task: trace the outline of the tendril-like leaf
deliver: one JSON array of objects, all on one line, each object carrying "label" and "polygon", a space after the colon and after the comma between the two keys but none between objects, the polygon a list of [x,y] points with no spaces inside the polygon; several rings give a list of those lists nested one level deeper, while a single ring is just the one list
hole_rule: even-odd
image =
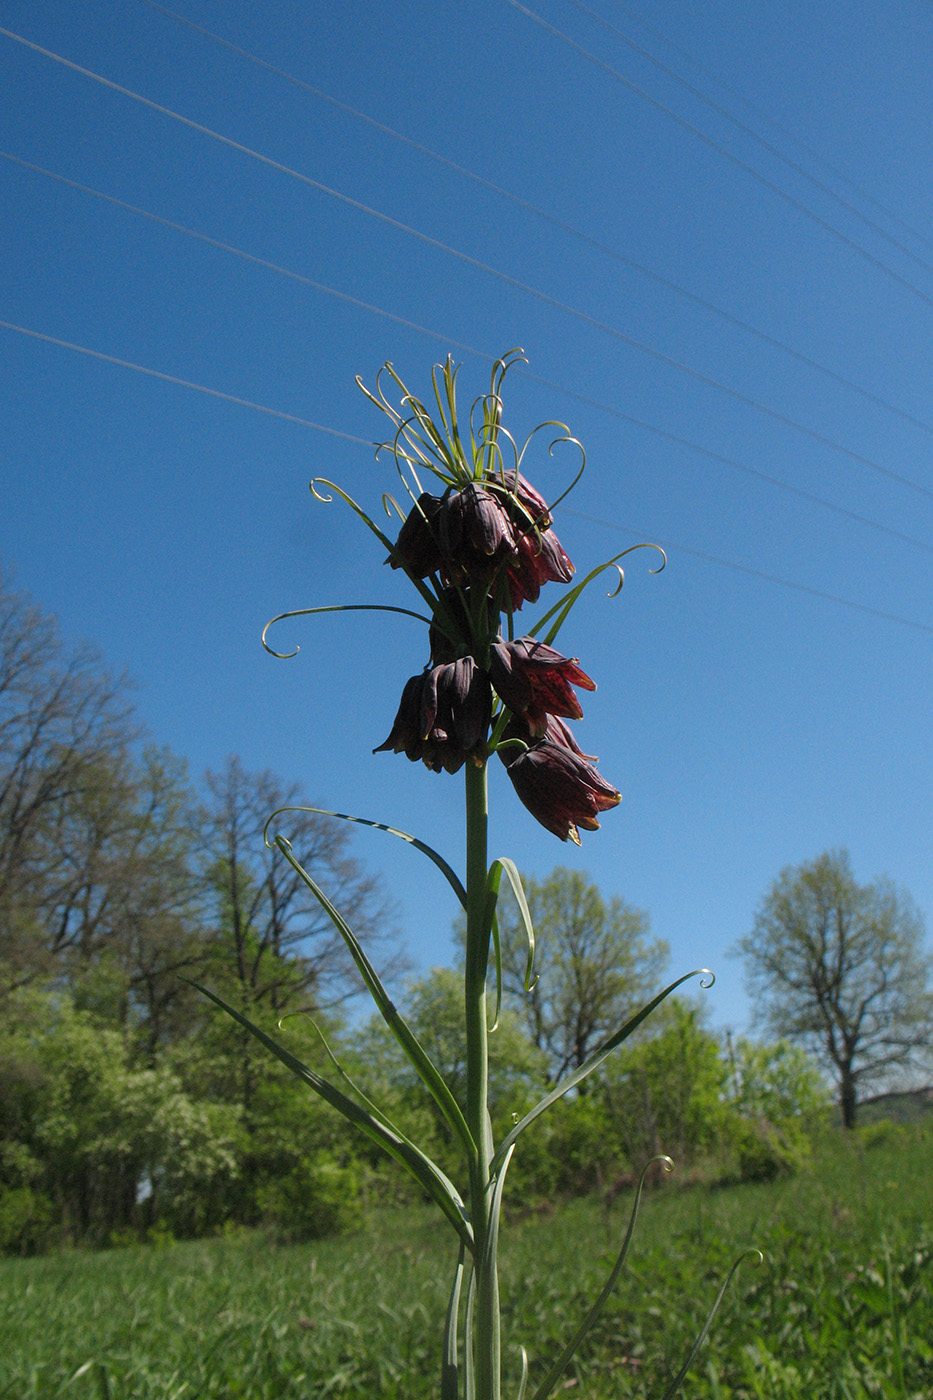
[{"label": "tendril-like leaf", "polygon": [[460,1107],[437,1068],[392,1001],[362,947],[342,916],[317,883],[294,856],[289,842],[283,836],[276,836],[272,841],[318,901],[343,939],[377,1008],[424,1085],[434,1099],[451,1128],[469,1154],[474,1154],[476,1150],[472,1135]]},{"label": "tendril-like leaf", "polygon": [[473,1351],[473,1325],[476,1284],[476,1269],[474,1264],[471,1270],[467,1293],[465,1325],[464,1366],[465,1388],[465,1400],[476,1400],[475,1389],[475,1373]]},{"label": "tendril-like leaf", "polygon": [[241,1013],[208,989],[189,979],[182,979],[213,1001],[264,1045],[293,1073],[408,1170],[438,1205],[456,1230],[467,1249],[473,1250],[473,1236],[463,1200],[451,1181],[429,1157],[403,1134],[390,1129],[354,1100],[313,1071]]},{"label": "tendril-like leaf", "polygon": [[488,1029],[490,1034],[498,1029],[501,1014],[502,994],[502,962],[500,930],[495,910],[493,910],[491,922],[491,935],[493,946],[496,992],[495,1011],[492,1025]]},{"label": "tendril-like leaf", "polygon": [[659,1005],[677,988],[692,977],[700,976],[700,987],[707,989],[712,986],[715,979],[711,972],[705,968],[692,971],[675,980],[629,1020],[584,1061],[582,1065],[561,1081],[533,1108],[515,1125],[499,1145],[490,1165],[490,1171],[495,1172],[505,1154],[526,1128],[551,1106],[601,1065],[612,1051],[627,1039],[650,1014]]},{"label": "tendril-like leaf", "polygon": [[362,604],[340,604],[314,607],[287,611],[272,618],[264,626],[261,636],[262,645],[267,652],[277,659],[291,659],[299,653],[301,647],[297,644],[293,651],[286,653],[277,652],[266,641],[268,630],[279,621],[308,615],[347,611],[372,611],[389,612],[409,616],[430,626],[431,619],[406,608],[388,605]]},{"label": "tendril-like leaf", "polygon": [[626,1233],[612,1269],[598,1297],[557,1359],[534,1394],[533,1400],[543,1400],[550,1394],[587,1334],[600,1315],[613,1289],[626,1260],[633,1235],[644,1185],[648,1171],[656,1163],[662,1163],[669,1173],[674,1167],[670,1157],[662,1155],[653,1158],[646,1164],[640,1175]]},{"label": "tendril-like leaf", "polygon": [[395,544],[385,535],[357,502],[345,491],[334,483],[325,478],[319,477],[312,480],[310,489],[317,499],[326,504],[332,502],[332,497],[320,493],[316,488],[321,485],[335,492],[341,499],[345,501],[376,537],[403,569],[412,583],[433,611],[437,604],[434,596],[421,580],[410,571],[405,561],[397,550]]},{"label": "tendril-like leaf", "polygon": [[339,1076],[370,1112],[382,1125],[400,1137],[404,1136],[401,1131],[363,1091],[341,1065],[322,1030],[311,1013],[304,1009],[286,1013],[279,1020],[277,1024],[280,1031],[286,1020],[296,1017],[301,1017],[308,1020],[316,1033],[328,1058]]},{"label": "tendril-like leaf", "polygon": [[458,1400],[459,1395],[458,1334],[458,1314],[464,1269],[465,1249],[461,1241],[453,1283],[449,1299],[445,1320],[442,1361],[440,1400]]},{"label": "tendril-like leaf", "polygon": [[696,1339],[686,1360],[677,1375],[665,1391],[662,1400],[673,1400],[705,1340],[731,1281],[741,1264],[748,1258],[755,1258],[759,1264],[763,1262],[763,1255],[756,1247],[743,1252],[734,1262],[720,1288],[714,1303],[699,1334]]},{"label": "tendril-like leaf", "polygon": [[529,630],[529,635],[536,636],[545,625],[554,619],[543,640],[545,645],[552,645],[560,629],[587,586],[608,569],[615,567],[621,576],[620,584],[607,596],[611,598],[617,596],[624,581],[624,575],[618,567],[618,561],[633,551],[641,549],[656,549],[661,555],[663,561],[659,568],[649,570],[653,575],[662,571],[667,561],[666,553],[660,546],[649,542],[641,542],[626,549],[592,570],[557,603],[542,616]]},{"label": "tendril-like leaf", "polygon": [[526,1395],[529,1377],[529,1361],[528,1354],[524,1346],[520,1346],[520,1350],[522,1365],[522,1372],[517,1396],[517,1400],[524,1400]]},{"label": "tendril-like leaf", "polygon": [[520,874],[516,865],[510,858],[499,858],[491,864],[488,879],[488,885],[494,913],[498,899],[498,894],[503,873],[507,876],[515,899],[526,938],[528,949],[524,982],[524,989],[527,994],[532,990],[537,981],[534,971],[535,947],[535,933],[527,900]]},{"label": "tendril-like leaf", "polygon": [[444,858],[434,849],[409,833],[386,824],[357,816],[308,805],[288,805],[277,809],[268,818],[264,828],[263,837],[265,846],[272,850],[274,843],[269,840],[269,830],[275,818],[285,812],[304,812],[322,815],[383,831],[412,846],[430,859],[446,878],[462,907],[466,909],[466,891],[459,878]]},{"label": "tendril-like leaf", "polygon": [[501,1207],[506,1175],[514,1152],[514,1144],[512,1144],[502,1158],[501,1164],[491,1178],[487,1188],[491,1193],[488,1223],[483,1245],[481,1266],[487,1274],[492,1267],[496,1254],[501,1213]]}]

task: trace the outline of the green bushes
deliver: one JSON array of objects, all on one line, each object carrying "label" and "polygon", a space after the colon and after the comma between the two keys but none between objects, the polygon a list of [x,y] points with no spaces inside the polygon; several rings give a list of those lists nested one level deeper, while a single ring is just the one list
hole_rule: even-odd
[{"label": "green bushes", "polygon": [[[418,1198],[377,1149],[359,1139],[299,1084],[262,1057],[248,1058],[236,1036],[206,1018],[200,1035],[171,1048],[148,1065],[131,1038],[102,1023],[98,1011],[79,1008],[66,994],[31,990],[7,997],[0,1023],[0,1251],[29,1254],[60,1244],[100,1245],[119,1240],[201,1236],[234,1224],[266,1227],[276,1239],[312,1239],[355,1227],[368,1203],[397,1204]],[[696,1006],[674,1000],[621,1055],[611,1058],[585,1094],[572,1093],[529,1133],[510,1177],[510,1194],[525,1206],[631,1179],[650,1157],[667,1152],[678,1164],[677,1180],[766,1181],[806,1165],[809,1120],[826,1098],[819,1078],[797,1050],[740,1043],[728,1054],[702,1023]],[[342,1060],[364,1086],[379,1093],[400,1122],[414,1125],[442,1164],[452,1156],[445,1125],[431,1110],[381,1025],[344,1034],[330,1028]],[[500,1135],[546,1086],[546,1061],[507,1009],[492,1040],[491,1109]],[[459,995],[454,974],[440,969],[412,985],[407,1007],[414,1027],[438,1060],[455,1092],[462,1088],[461,1052],[454,1034]],[[289,1021],[284,1032],[300,1057],[318,1064],[325,1053],[307,1021]],[[866,1148],[886,1128],[858,1133]]]}]

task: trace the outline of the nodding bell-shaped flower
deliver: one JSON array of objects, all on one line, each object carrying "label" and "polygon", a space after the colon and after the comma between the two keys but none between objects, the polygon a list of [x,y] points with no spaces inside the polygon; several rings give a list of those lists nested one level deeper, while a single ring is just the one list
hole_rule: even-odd
[{"label": "nodding bell-shaped flower", "polygon": [[491,717],[492,698],[488,674],[478,667],[472,657],[467,657],[437,666],[407,681],[390,735],[374,752],[387,751],[404,752],[411,761],[421,760],[432,771],[458,772],[468,757],[481,765],[486,759],[486,743]]},{"label": "nodding bell-shaped flower", "polygon": [[575,572],[573,565],[550,526],[551,518],[544,498],[521,475],[512,470],[469,483],[457,491],[450,487],[442,496],[422,493],[401,526],[393,554],[388,561],[394,569],[404,566],[416,579],[437,572],[447,585],[489,587],[498,569],[504,564],[511,607],[518,610],[524,601],[537,601],[543,584],[550,581],[568,582]]},{"label": "nodding bell-shaped flower", "polygon": [[390,556],[388,561],[393,569],[405,566],[413,577],[423,578],[441,568],[442,558],[437,540],[436,523],[443,499],[425,492],[421,495],[401,526],[396,542],[396,553]]},{"label": "nodding bell-shaped flower", "polygon": [[598,814],[618,804],[622,795],[602,779],[596,769],[574,750],[546,736],[511,760],[502,753],[510,779],[521,802],[543,826],[561,839],[581,844],[578,827],[588,830],[599,829]]},{"label": "nodding bell-shaped flower", "polygon": [[[547,503],[543,497],[521,474],[511,467],[486,479],[486,486],[503,500],[514,523],[525,530],[531,524],[543,531],[553,523]],[[521,509],[516,511],[516,502]]]},{"label": "nodding bell-shaped flower", "polygon": [[438,541],[443,559],[442,572],[449,583],[464,583],[491,574],[500,561],[516,553],[515,534],[506,511],[495,495],[479,486],[471,483],[459,491],[449,492],[443,499],[438,518]]},{"label": "nodding bell-shaped flower", "polygon": [[519,610],[524,601],[536,602],[543,584],[551,581],[568,582],[574,574],[574,566],[562,547],[553,530],[548,528],[537,533],[516,531],[516,557],[507,564],[507,578],[512,609]]},{"label": "nodding bell-shaped flower", "polygon": [[[598,762],[598,757],[584,752],[579,745],[571,728],[562,717],[547,714],[544,735],[536,735],[532,732],[525,716],[513,714],[504,730],[503,739],[519,739],[530,748],[539,736],[546,738],[557,744],[567,748],[587,763],[594,764]],[[507,766],[515,754],[506,747],[500,754],[500,758]]]},{"label": "nodding bell-shaped flower", "polygon": [[524,720],[532,736],[539,739],[546,734],[548,715],[577,719],[582,718],[582,707],[572,687],[576,686],[591,691],[596,689],[595,682],[578,666],[576,658],[568,658],[530,636],[508,642],[499,637],[490,646],[489,675],[495,690],[508,709]]}]

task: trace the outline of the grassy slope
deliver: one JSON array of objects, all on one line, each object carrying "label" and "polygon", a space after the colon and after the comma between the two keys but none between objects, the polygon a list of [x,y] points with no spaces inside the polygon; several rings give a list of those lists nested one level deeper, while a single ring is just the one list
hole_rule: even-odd
[{"label": "grassy slope", "polygon": [[[576,1370],[568,1371],[569,1392],[588,1399],[662,1395],[733,1258],[751,1243],[766,1251],[764,1266],[744,1265],[683,1392],[687,1397],[772,1397],[776,1400],[860,1400],[864,1397],[929,1397],[933,1390],[933,1204],[933,1131],[914,1126],[868,1149],[831,1134],[819,1148],[815,1170],[791,1181],[710,1191],[702,1188],[657,1191],[645,1206],[628,1267]],[[273,1248],[254,1237],[0,1262],[0,1396],[15,1400],[56,1396],[148,1400],[202,1397],[358,1397],[415,1400],[437,1394],[438,1341],[453,1253],[439,1272],[433,1253],[443,1230],[425,1210],[383,1213],[360,1235],[303,1247]],[[608,1244],[625,1229],[621,1201],[608,1221],[598,1202],[590,1199],[506,1227],[503,1242],[503,1286],[509,1374],[506,1396],[517,1391],[519,1341],[530,1350],[534,1381],[598,1290],[611,1262]]]}]

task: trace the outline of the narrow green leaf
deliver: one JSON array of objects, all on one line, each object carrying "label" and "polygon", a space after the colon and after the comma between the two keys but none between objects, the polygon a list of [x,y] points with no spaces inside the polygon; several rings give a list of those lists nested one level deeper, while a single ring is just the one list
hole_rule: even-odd
[{"label": "narrow green leaf", "polygon": [[529,1363],[528,1354],[523,1345],[520,1348],[522,1364],[522,1370],[520,1383],[517,1400],[525,1400],[529,1377]]},{"label": "narrow green leaf", "polygon": [[660,1156],[652,1159],[646,1164],[640,1176],[626,1234],[612,1269],[598,1297],[557,1359],[534,1394],[533,1400],[543,1400],[550,1394],[587,1334],[601,1313],[624,1265],[633,1235],[644,1184],[648,1170],[656,1162],[663,1162],[668,1172],[674,1165],[668,1156]]},{"label": "narrow green leaf", "polygon": [[264,830],[264,843],[269,847],[268,831],[274,819],[282,813],[290,811],[312,812],[383,831],[407,843],[428,857],[444,875],[464,910],[466,906],[466,891],[458,877],[451,867],[439,853],[422,841],[410,834],[387,824],[353,815],[310,806],[293,806],[281,807],[273,812],[266,823]]},{"label": "narrow green leaf", "polygon": [[354,1081],[341,1065],[320,1027],[309,1012],[303,1010],[288,1013],[279,1019],[277,1027],[282,1028],[284,1021],[292,1017],[301,1017],[308,1020],[317,1034],[329,1059],[340,1077],[374,1117],[385,1127],[399,1137],[404,1137],[403,1133],[392,1121],[365,1093]]},{"label": "narrow green leaf", "polygon": [[615,567],[621,576],[619,582],[608,596],[611,598],[617,596],[624,582],[624,573],[618,566],[618,561],[633,551],[645,548],[657,549],[661,554],[664,561],[660,567],[648,572],[659,573],[666,563],[666,555],[662,547],[646,542],[641,542],[622,551],[591,571],[529,629],[528,635],[535,636],[549,621],[555,619],[543,639],[545,645],[552,645],[561,627],[586,587],[606,570]]},{"label": "narrow green leaf", "polygon": [[483,1262],[486,1269],[490,1268],[496,1253],[497,1246],[503,1193],[506,1175],[514,1150],[514,1142],[504,1154],[502,1163],[490,1181],[492,1192],[488,1224],[483,1244]]},{"label": "narrow green leaf", "polygon": [[474,1265],[471,1269],[467,1295],[465,1326],[464,1357],[465,1389],[465,1400],[476,1400],[475,1387],[475,1374],[473,1358],[473,1327],[476,1271]]},{"label": "narrow green leaf", "polygon": [[458,1332],[458,1314],[464,1267],[465,1249],[461,1241],[456,1269],[445,1320],[441,1381],[440,1400],[458,1400],[459,1393]]},{"label": "narrow green leaf", "polygon": [[467,1218],[463,1200],[451,1181],[426,1154],[401,1133],[386,1126],[355,1101],[317,1074],[255,1024],[213,992],[196,982],[183,978],[222,1009],[246,1029],[292,1072],[407,1169],[437,1203],[454,1226],[465,1246],[472,1251],[472,1229]]},{"label": "narrow green leaf", "polygon": [[460,1107],[437,1068],[392,1001],[358,940],[341,915],[317,883],[296,859],[286,838],[278,836],[272,841],[317,899],[342,937],[378,1009],[412,1065],[471,1158],[475,1153],[475,1144]]},{"label": "narrow green leaf", "polygon": [[708,1334],[732,1278],[744,1260],[754,1256],[759,1264],[763,1261],[763,1254],[757,1249],[753,1248],[743,1252],[733,1264],[720,1289],[704,1324],[686,1360],[677,1375],[665,1391],[662,1400],[673,1400]]},{"label": "narrow green leaf", "polygon": [[499,858],[490,865],[489,887],[493,897],[497,899],[502,873],[506,875],[511,886],[525,933],[528,947],[524,988],[527,993],[531,991],[537,979],[534,978],[535,934],[528,904],[520,874],[513,860],[509,858]]},{"label": "narrow green leaf", "polygon": [[637,1013],[606,1041],[576,1070],[566,1077],[517,1123],[501,1142],[490,1165],[490,1172],[495,1173],[508,1150],[516,1141],[522,1132],[545,1111],[602,1064],[613,1049],[626,1040],[649,1015],[659,1005],[678,987],[694,976],[709,977],[710,981],[700,983],[705,988],[711,986],[714,980],[713,975],[708,969],[698,969],[684,975],[671,984]]},{"label": "narrow green leaf", "polygon": [[423,582],[410,572],[395,546],[355,500],[340,487],[326,478],[320,477],[312,479],[310,490],[315,497],[323,503],[330,503],[331,497],[316,490],[319,485],[333,491],[344,500],[386,548],[392,558],[396,560],[433,612],[437,606],[437,600]]},{"label": "narrow green leaf", "polygon": [[502,996],[502,965],[500,932],[497,915],[493,910],[491,922],[491,934],[493,946],[496,990],[495,1012],[493,1022],[489,1028],[490,1034],[498,1029],[501,1012]]},{"label": "narrow green leaf", "polygon": [[266,641],[267,632],[276,623],[281,620],[321,613],[348,611],[385,611],[412,617],[430,626],[431,619],[408,609],[387,605],[363,604],[354,605],[347,604],[314,607],[287,611],[274,617],[264,626],[261,636],[261,643],[268,653],[277,659],[290,659],[297,655],[301,647],[297,645],[290,653],[280,653],[271,648]]}]

